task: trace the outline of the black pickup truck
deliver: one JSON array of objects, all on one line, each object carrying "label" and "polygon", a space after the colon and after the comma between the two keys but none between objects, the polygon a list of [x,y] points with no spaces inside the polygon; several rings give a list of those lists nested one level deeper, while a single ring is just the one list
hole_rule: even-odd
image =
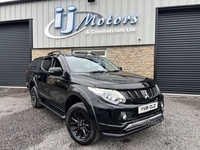
[{"label": "black pickup truck", "polygon": [[33,107],[38,108],[43,106],[49,109],[59,116],[66,120],[66,125],[70,135],[78,144],[87,145],[93,143],[101,136],[122,137],[151,126],[163,121],[164,98],[154,80],[141,76],[135,74],[122,71],[122,68],[116,66],[105,58],[96,55],[89,52],[81,54],[73,54],[67,55],[57,51],[49,53],[47,56],[37,58],[31,62],[26,71],[26,83],[31,95],[31,100]]}]

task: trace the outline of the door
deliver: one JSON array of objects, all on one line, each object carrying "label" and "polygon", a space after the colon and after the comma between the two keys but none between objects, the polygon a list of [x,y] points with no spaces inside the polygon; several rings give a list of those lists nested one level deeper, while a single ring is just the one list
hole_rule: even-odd
[{"label": "door", "polygon": [[26,20],[26,21],[6,23],[0,23],[0,86],[24,86],[25,88],[25,80],[26,82],[25,76],[25,72],[26,68],[30,62],[31,61],[32,37],[30,30],[31,31],[32,31],[31,26],[32,22],[28,20]]},{"label": "door", "polygon": [[155,65],[155,79],[160,88],[162,92],[167,93],[187,94],[191,94],[200,95],[200,85],[200,6],[193,7],[183,7],[163,9],[158,9],[157,28],[156,44]]}]

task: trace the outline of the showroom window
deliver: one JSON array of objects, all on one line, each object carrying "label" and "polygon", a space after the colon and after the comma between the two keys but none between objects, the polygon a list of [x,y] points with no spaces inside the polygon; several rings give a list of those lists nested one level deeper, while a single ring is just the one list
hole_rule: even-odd
[{"label": "showroom window", "polygon": [[92,53],[94,53],[100,56],[105,57],[106,57],[106,50],[73,50],[73,54],[76,53],[80,53],[90,51]]}]

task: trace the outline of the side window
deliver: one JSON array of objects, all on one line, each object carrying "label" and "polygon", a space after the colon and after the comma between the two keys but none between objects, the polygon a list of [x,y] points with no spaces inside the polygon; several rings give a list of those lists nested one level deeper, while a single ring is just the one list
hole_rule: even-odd
[{"label": "side window", "polygon": [[62,69],[62,67],[59,60],[56,58],[55,59],[53,66],[54,67],[61,67]]},{"label": "side window", "polygon": [[51,66],[52,59],[50,58],[46,58],[48,59],[43,60],[43,63],[41,67],[43,68],[40,68],[44,71],[48,71]]},{"label": "side window", "polygon": [[39,71],[40,70],[40,66],[42,61],[42,57],[38,57],[40,58],[35,58],[30,64],[28,67],[29,70],[35,70]]}]

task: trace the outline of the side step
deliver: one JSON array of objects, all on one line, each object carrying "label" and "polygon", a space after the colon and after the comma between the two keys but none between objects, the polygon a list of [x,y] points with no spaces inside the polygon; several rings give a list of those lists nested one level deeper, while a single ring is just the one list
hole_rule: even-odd
[{"label": "side step", "polygon": [[56,114],[63,119],[65,119],[65,113],[60,110],[59,109],[44,101],[43,101],[39,103],[41,103],[41,105],[42,105]]}]

